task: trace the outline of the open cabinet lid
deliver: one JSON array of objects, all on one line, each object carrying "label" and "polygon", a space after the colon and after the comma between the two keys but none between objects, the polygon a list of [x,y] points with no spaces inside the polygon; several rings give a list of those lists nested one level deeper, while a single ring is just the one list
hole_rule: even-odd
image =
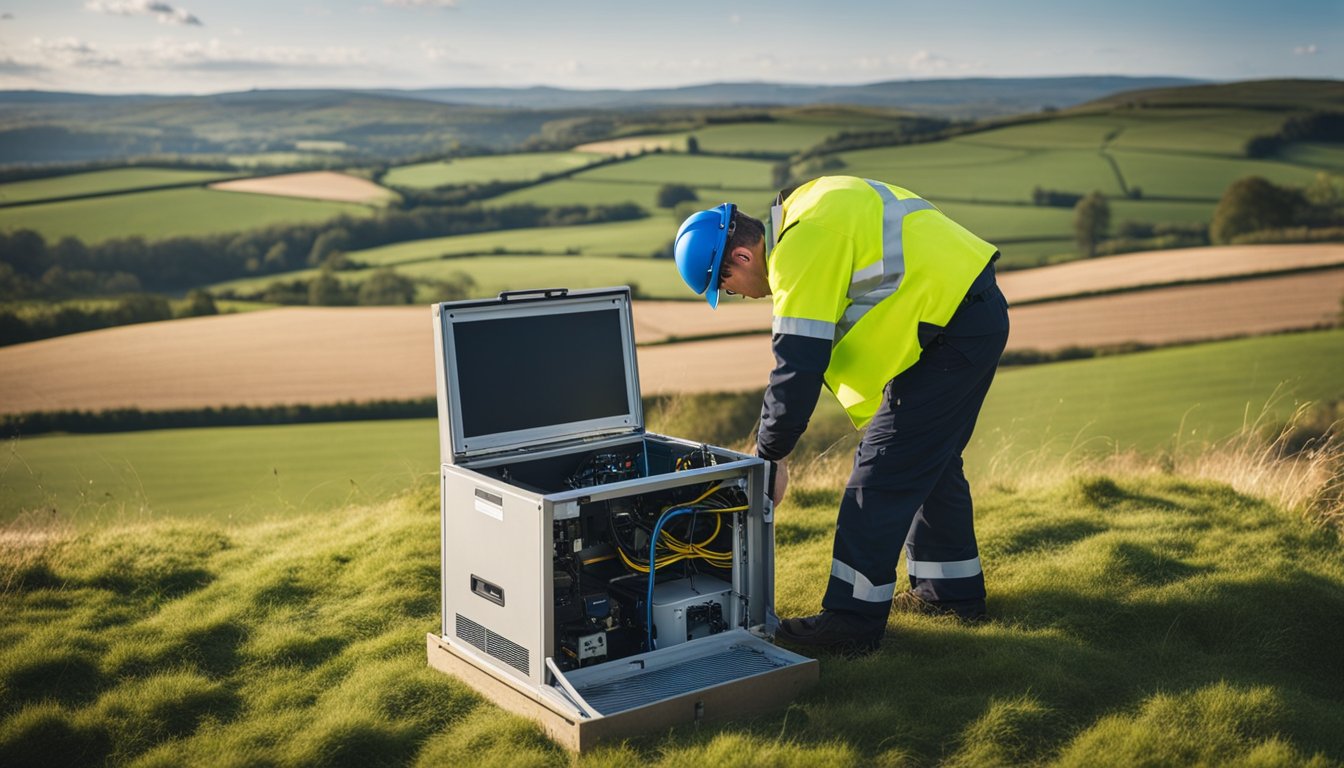
[{"label": "open cabinet lid", "polygon": [[566,439],[643,430],[644,426],[628,286],[577,291],[563,289],[505,292],[495,299],[446,302],[434,306],[440,439],[444,462],[454,464],[465,457],[498,453]]}]

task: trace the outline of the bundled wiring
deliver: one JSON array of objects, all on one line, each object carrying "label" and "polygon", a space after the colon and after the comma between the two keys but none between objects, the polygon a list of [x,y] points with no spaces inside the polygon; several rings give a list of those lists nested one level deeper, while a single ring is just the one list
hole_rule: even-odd
[{"label": "bundled wiring", "polygon": [[[722,515],[746,511],[747,505],[721,507],[700,504],[723,488],[721,483],[713,486],[700,496],[687,504],[669,506],[664,508],[653,529],[649,544],[648,567],[641,567],[617,547],[629,567],[648,573],[648,585],[646,603],[646,619],[647,647],[651,650],[656,649],[652,611],[658,553],[660,538],[668,539],[665,549],[672,554],[661,562],[665,566],[685,559],[703,559],[716,567],[731,568],[733,553],[712,551],[705,548],[718,536],[722,526]],[[674,518],[685,515],[694,515],[701,512],[715,515],[715,529],[712,535],[702,542],[683,542],[663,533],[663,526]],[[692,522],[690,534],[693,534],[694,522]]]}]

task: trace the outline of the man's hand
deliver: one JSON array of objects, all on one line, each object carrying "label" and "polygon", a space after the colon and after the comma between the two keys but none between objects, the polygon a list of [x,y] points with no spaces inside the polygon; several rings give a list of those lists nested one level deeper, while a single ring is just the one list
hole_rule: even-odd
[{"label": "man's hand", "polygon": [[782,461],[776,462],[776,467],[773,487],[771,497],[775,505],[781,503],[786,493],[788,482],[788,474],[786,462]]}]

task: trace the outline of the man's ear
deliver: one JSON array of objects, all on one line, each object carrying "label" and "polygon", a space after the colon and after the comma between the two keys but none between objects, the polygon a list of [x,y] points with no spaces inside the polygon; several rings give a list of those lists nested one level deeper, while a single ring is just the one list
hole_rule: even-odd
[{"label": "man's ear", "polygon": [[754,256],[750,248],[743,246],[739,246],[730,251],[730,256],[738,263],[744,265],[748,264],[753,260]]}]

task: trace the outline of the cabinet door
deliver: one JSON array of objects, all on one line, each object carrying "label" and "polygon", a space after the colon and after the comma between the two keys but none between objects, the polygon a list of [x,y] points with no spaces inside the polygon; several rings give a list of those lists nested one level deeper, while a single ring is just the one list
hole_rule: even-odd
[{"label": "cabinet door", "polygon": [[818,662],[776,646],[744,630],[738,629],[601,665],[557,673],[552,669],[552,684],[574,705],[584,742],[617,738],[688,722],[737,718],[772,710],[787,703],[818,678]]}]

